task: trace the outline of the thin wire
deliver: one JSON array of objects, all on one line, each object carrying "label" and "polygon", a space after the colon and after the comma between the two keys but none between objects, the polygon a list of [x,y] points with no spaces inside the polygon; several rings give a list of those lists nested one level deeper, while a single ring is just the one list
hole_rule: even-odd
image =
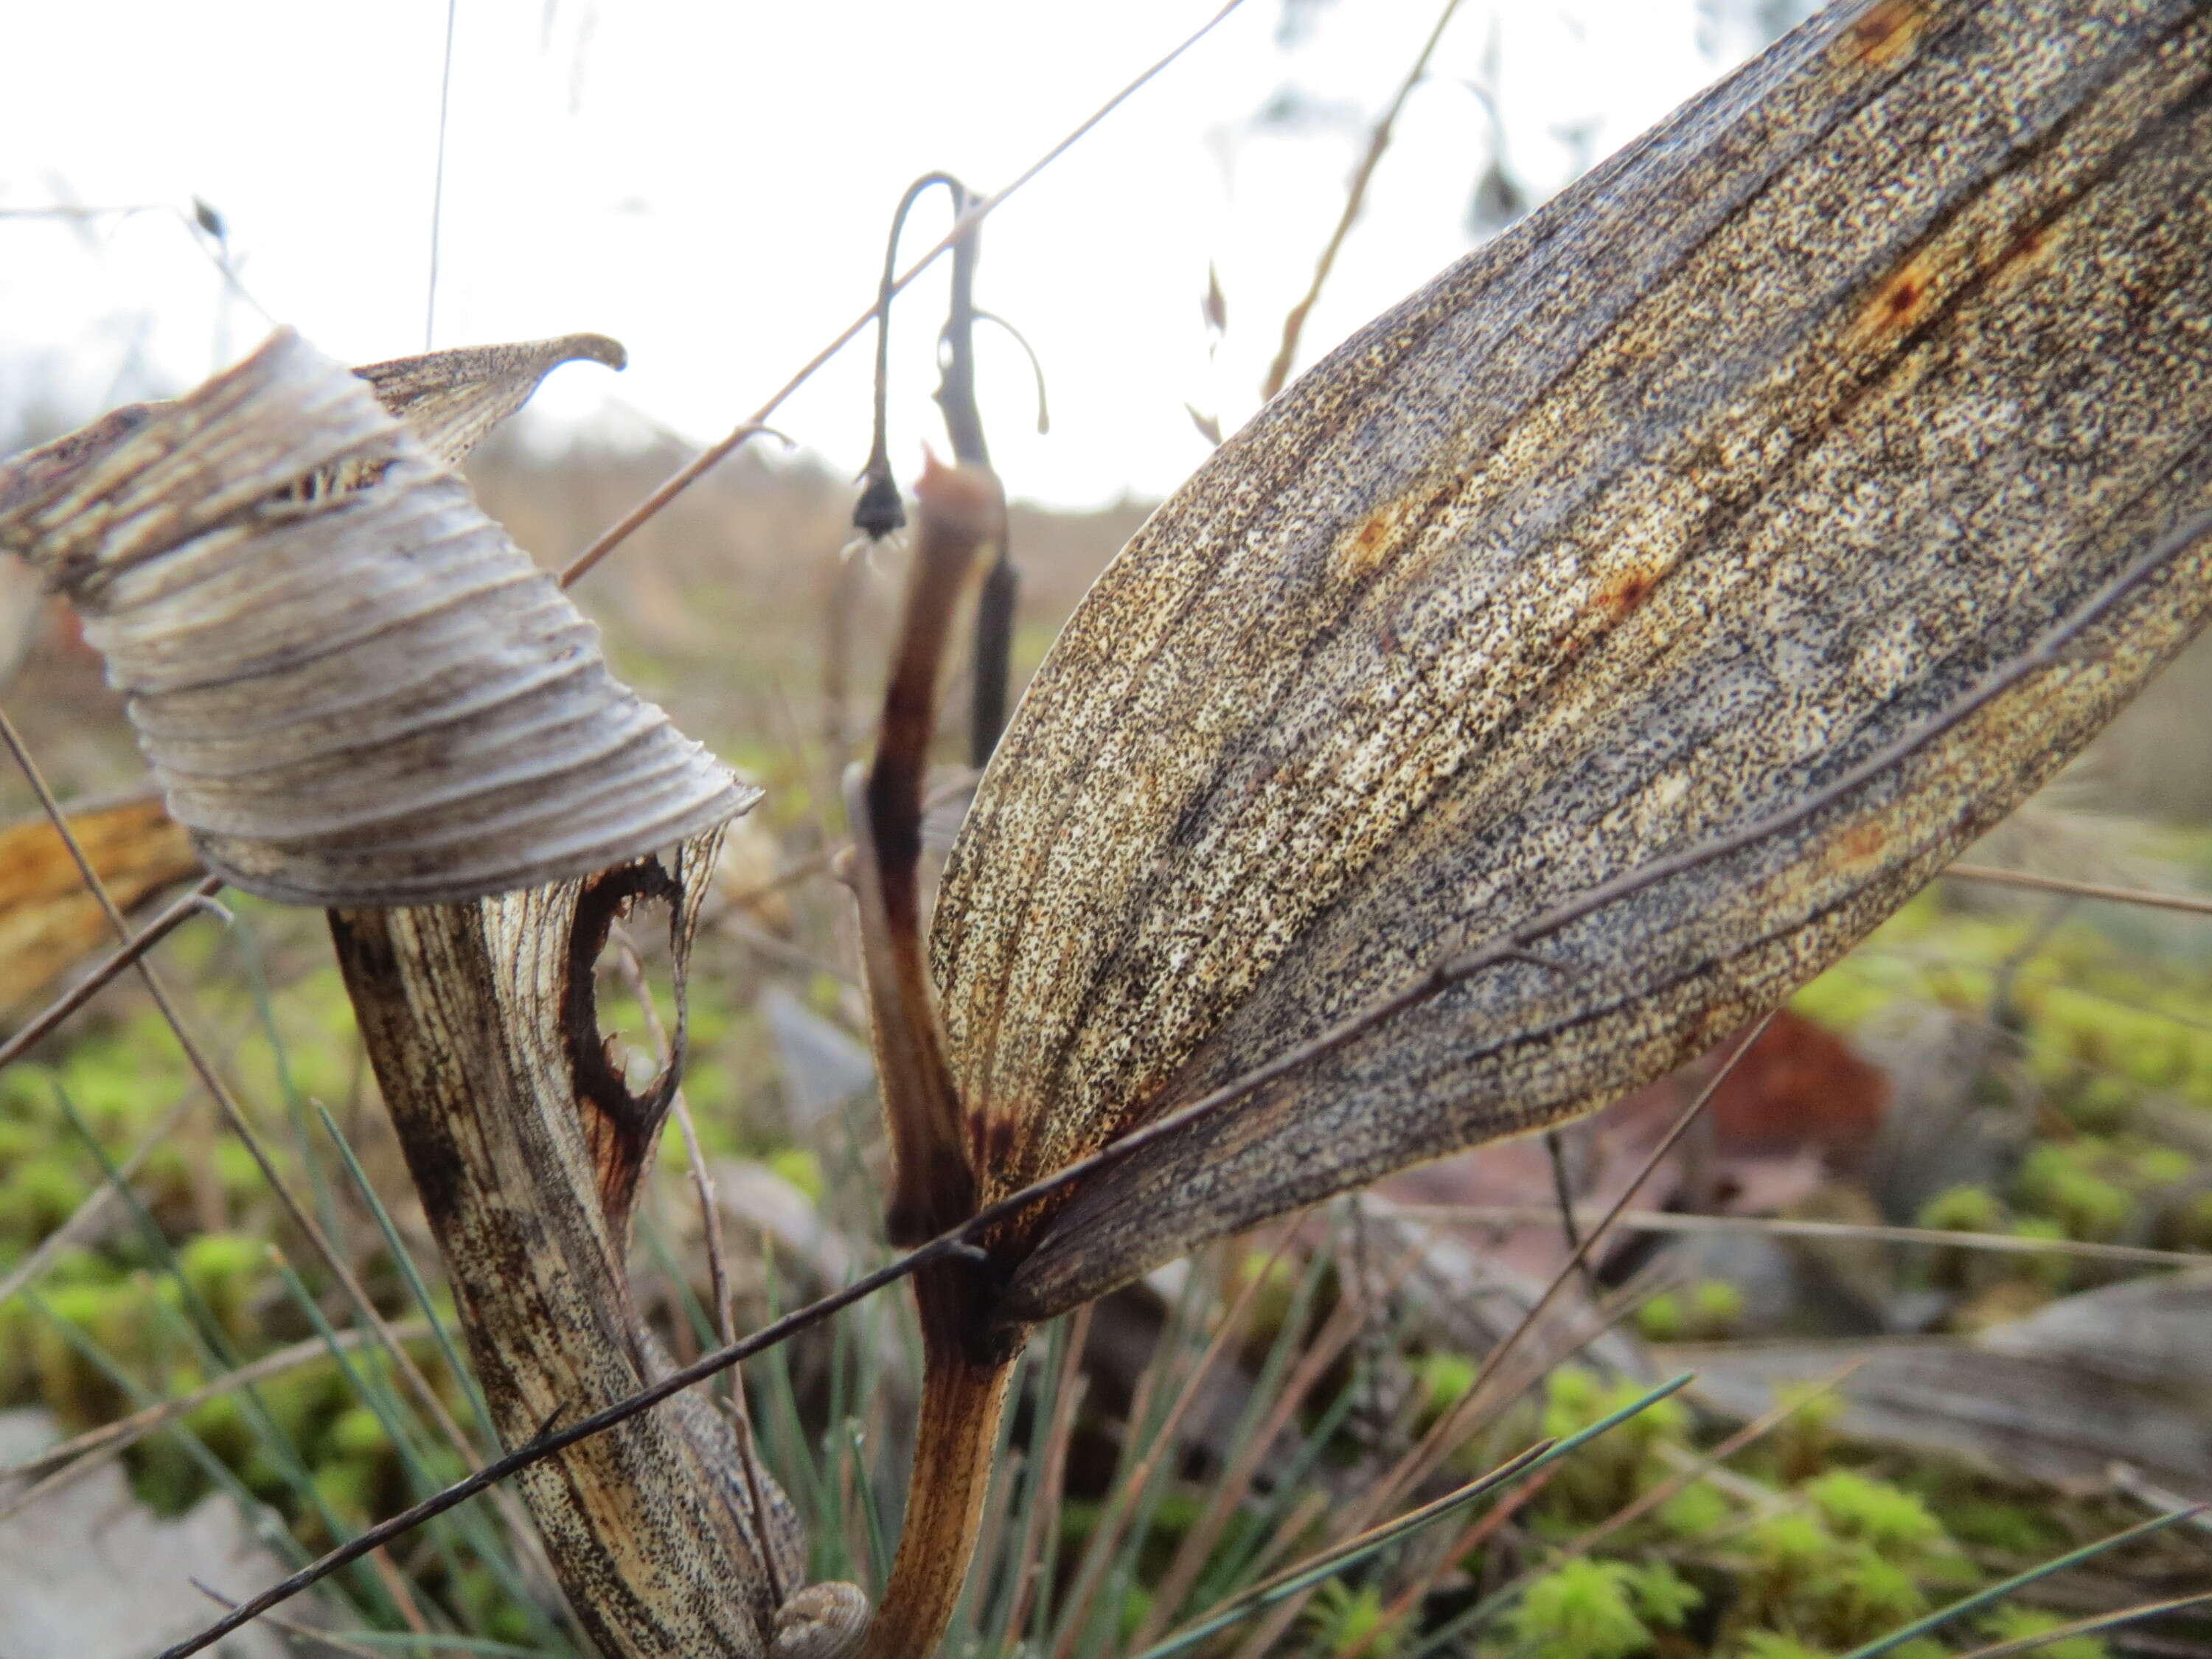
[{"label": "thin wire", "polygon": [[451,84],[459,0],[448,0],[446,26],[438,123],[432,211],[430,218],[428,284],[423,349],[427,352],[433,349],[441,251],[443,179],[445,171]]},{"label": "thin wire", "polygon": [[877,319],[884,300],[896,295],[991,214],[1237,9],[1244,0],[1229,1],[1172,50],[1137,76],[1004,188],[977,202],[957,219],[947,234],[902,274],[890,287],[804,365],[747,420],[667,479],[587,547],[560,574],[564,587],[579,580],[683,491],[733,451],[816,372]]}]

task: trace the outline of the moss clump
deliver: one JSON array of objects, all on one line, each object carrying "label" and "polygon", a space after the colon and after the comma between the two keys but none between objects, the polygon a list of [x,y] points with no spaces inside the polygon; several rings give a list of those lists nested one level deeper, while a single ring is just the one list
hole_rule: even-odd
[{"label": "moss clump", "polygon": [[1625,1659],[1653,1648],[1659,1630],[1678,1630],[1703,1601],[1703,1595],[1662,1562],[1636,1568],[1623,1562],[1579,1558],[1566,1561],[1529,1584],[1511,1619],[1521,1650],[1534,1659]]},{"label": "moss clump", "polygon": [[222,1332],[234,1342],[249,1342],[259,1333],[253,1310],[260,1291],[270,1273],[268,1249],[261,1241],[241,1233],[204,1233],[188,1240],[178,1249],[178,1267],[184,1280]]},{"label": "moss clump", "polygon": [[1390,1659],[1403,1650],[1402,1624],[1385,1626],[1386,1605],[1381,1589],[1370,1584],[1356,1588],[1340,1580],[1332,1580],[1319,1588],[1306,1609],[1303,1620],[1312,1635],[1312,1651],[1337,1654],[1358,1649],[1379,1659]]},{"label": "moss clump", "polygon": [[[1687,1408],[1677,1399],[1659,1401],[1577,1451],[1560,1466],[1540,1501],[1538,1527],[1553,1535],[1566,1535],[1610,1514],[1665,1478],[1669,1468],[1658,1450],[1662,1442],[1686,1447],[1690,1421]],[[1627,1377],[1610,1385],[1583,1368],[1565,1365],[1548,1377],[1540,1431],[1548,1437],[1565,1440],[1633,1403],[1647,1390]]]}]

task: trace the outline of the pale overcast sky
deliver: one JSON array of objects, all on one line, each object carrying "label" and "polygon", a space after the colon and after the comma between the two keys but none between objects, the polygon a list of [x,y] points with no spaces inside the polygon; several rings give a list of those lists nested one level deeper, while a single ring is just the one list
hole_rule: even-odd
[{"label": "pale overcast sky", "polygon": [[[700,442],[741,418],[870,301],[889,211],[910,177],[941,167],[992,191],[1212,12],[1218,0],[716,3],[697,0],[457,0],[436,334],[441,346],[595,329],[628,343],[629,371],[563,370],[539,402],[558,421],[608,418],[610,398]],[[269,313],[340,357],[367,362],[422,348],[447,0],[198,0],[54,5],[0,0],[8,61],[0,106],[0,429],[26,401],[60,399],[79,417],[112,397],[179,387],[252,346],[267,325],[246,303],[225,303],[208,257],[176,214],[198,196],[222,214],[243,283]],[[1028,334],[1050,379],[1054,433],[1034,436],[1030,374],[1015,346],[986,332],[983,392],[996,459],[1015,495],[1073,506],[1169,490],[1204,454],[1186,402],[1237,425],[1250,412],[1285,311],[1306,283],[1366,134],[1435,22],[1439,0],[1348,0],[1292,5],[1297,39],[1284,41],[1285,0],[1250,1],[1000,213],[987,230],[978,299]],[[1304,363],[1470,246],[1468,200],[1492,153],[1492,120],[1475,88],[1493,84],[1513,173],[1540,196],[1663,114],[1755,44],[1705,0],[1580,0],[1531,7],[1464,0],[1407,116],[1308,337]],[[865,453],[867,350],[860,344],[787,404],[781,422],[804,446],[849,471]],[[941,430],[927,400],[942,284],[928,278],[897,325],[894,455],[904,474]],[[58,202],[165,210],[69,226],[19,214]],[[1215,355],[1200,316],[1209,262],[1218,267],[1231,328]],[[1286,88],[1300,94],[1308,120],[1264,125],[1255,118]],[[945,225],[941,198],[916,216],[915,252]]]}]

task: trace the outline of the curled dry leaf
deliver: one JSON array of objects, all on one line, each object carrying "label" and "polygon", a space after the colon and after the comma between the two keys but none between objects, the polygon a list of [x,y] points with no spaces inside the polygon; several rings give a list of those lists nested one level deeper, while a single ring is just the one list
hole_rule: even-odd
[{"label": "curled dry leaf", "polygon": [[602,335],[582,333],[540,341],[451,349],[356,368],[353,374],[368,382],[383,407],[403,422],[428,451],[456,465],[499,423],[526,403],[545,375],[567,362],[589,360],[617,370],[626,368],[627,354],[619,343]]},{"label": "curled dry leaf", "polygon": [[479,508],[453,465],[555,365],[581,356],[618,365],[621,348],[599,336],[440,354],[350,373],[282,331],[246,361],[177,402],[136,407],[0,466],[0,546],[23,555],[76,602],[117,686],[169,806],[210,868],[244,890],[301,903],[370,905],[458,901],[591,872],[649,853],[736,817],[757,794],[609,673],[592,625]]},{"label": "curled dry leaf", "polygon": [[[1227,443],[1119,556],[1054,645],[991,763],[947,868],[932,941],[952,1072],[988,1204],[1227,1086],[1454,962],[1511,943],[1476,972],[1437,975],[1387,1018],[1094,1171],[994,1237],[1002,1322],[1049,1316],[1213,1237],[1417,1161],[1582,1113],[1668,1069],[1820,970],[2077,750],[2198,629],[2212,603],[2212,538],[2201,534],[2103,609],[2054,662],[1940,732],[1929,722],[2084,609],[2130,562],[2212,503],[2212,7],[2203,0],[1877,0],[1828,9],[1534,215],[1360,332]],[[1760,826],[1744,845],[1659,878],[1658,862]]]}]

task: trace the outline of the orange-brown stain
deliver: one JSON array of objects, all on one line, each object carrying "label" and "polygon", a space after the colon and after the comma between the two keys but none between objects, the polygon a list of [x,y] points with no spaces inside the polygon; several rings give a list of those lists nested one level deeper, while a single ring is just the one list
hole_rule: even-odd
[{"label": "orange-brown stain", "polygon": [[1930,259],[1925,255],[1914,255],[1885,280],[1859,317],[1856,331],[1862,337],[1876,343],[1910,332],[1928,316],[1935,301],[1935,272]]},{"label": "orange-brown stain", "polygon": [[1887,831],[1879,821],[1867,821],[1842,834],[1837,842],[1832,863],[1846,868],[1853,867],[1872,861],[1882,853],[1887,845]]},{"label": "orange-brown stain", "polygon": [[1616,575],[1601,589],[1595,605],[1610,619],[1617,622],[1632,615],[1645,603],[1659,584],[1660,572],[1638,568]]},{"label": "orange-brown stain", "polygon": [[1992,284],[2004,284],[2026,280],[2051,263],[2057,237],[2049,226],[2030,225],[2016,234],[1996,259],[1990,272]]},{"label": "orange-brown stain", "polygon": [[1926,26],[1929,9],[1925,0],[1878,0],[1839,37],[1838,46],[1846,60],[1883,69],[1895,63],[1911,51]]},{"label": "orange-brown stain", "polygon": [[1374,510],[1339,544],[1333,560],[1333,572],[1339,580],[1349,582],[1362,580],[1372,575],[1384,563],[1392,550],[1399,525],[1400,511],[1395,502]]},{"label": "orange-brown stain", "polygon": [[969,1142],[979,1162],[980,1171],[986,1174],[1006,1168],[1012,1162],[1016,1129],[1015,1121],[1010,1115],[971,1113],[969,1118]]}]

